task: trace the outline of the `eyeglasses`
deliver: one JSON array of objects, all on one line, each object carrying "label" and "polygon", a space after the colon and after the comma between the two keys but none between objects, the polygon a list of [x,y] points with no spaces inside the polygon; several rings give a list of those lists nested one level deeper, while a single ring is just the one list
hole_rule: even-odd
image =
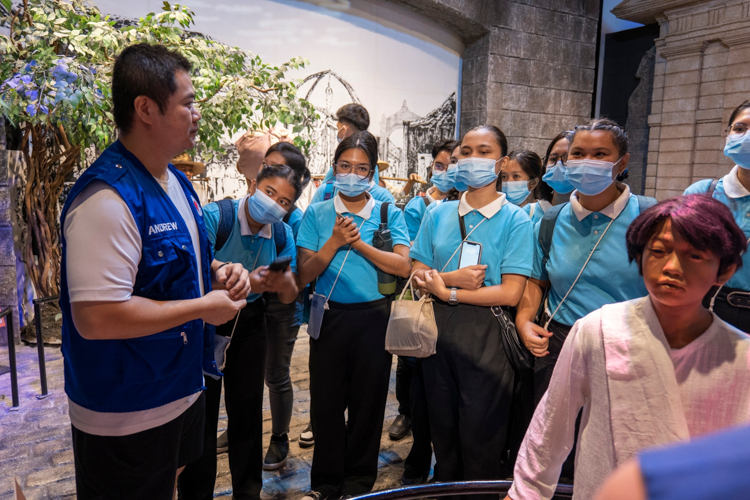
[{"label": "eyeglasses", "polygon": [[353,172],[358,178],[362,179],[367,178],[372,168],[370,164],[364,164],[352,165],[348,163],[344,162],[339,163],[334,165],[335,168],[338,173],[343,173],[347,174]]},{"label": "eyeglasses", "polygon": [[547,165],[553,165],[560,161],[564,164],[566,164],[568,158],[568,154],[566,153],[562,155],[552,154],[550,154],[547,159]]},{"label": "eyeglasses", "polygon": [[438,162],[435,162],[432,164],[432,168],[434,172],[442,172],[447,170],[448,166]]},{"label": "eyeglasses", "polygon": [[733,136],[742,136],[747,132],[748,128],[747,124],[741,123],[736,123],[727,129],[728,135]]}]

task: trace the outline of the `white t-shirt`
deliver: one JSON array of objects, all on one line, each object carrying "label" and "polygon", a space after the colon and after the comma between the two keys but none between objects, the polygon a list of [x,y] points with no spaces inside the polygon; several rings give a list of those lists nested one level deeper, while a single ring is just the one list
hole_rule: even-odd
[{"label": "white t-shirt", "polygon": [[[132,294],[142,250],[142,241],[135,221],[126,203],[115,190],[103,182],[92,182],[76,198],[68,211],[63,229],[66,241],[66,261],[68,289],[71,303],[89,301],[109,301],[116,302],[129,300]],[[82,407],[69,400],[69,412],[72,424],[78,429],[86,433],[103,436],[125,436],[160,426],[178,417],[198,399],[200,392],[153,409],[122,413],[97,412]],[[191,201],[187,199],[177,178],[167,171],[168,180],[156,179],[169,196],[188,227],[195,252],[201,293],[204,293],[202,274],[202,263],[197,224],[190,206]]]}]

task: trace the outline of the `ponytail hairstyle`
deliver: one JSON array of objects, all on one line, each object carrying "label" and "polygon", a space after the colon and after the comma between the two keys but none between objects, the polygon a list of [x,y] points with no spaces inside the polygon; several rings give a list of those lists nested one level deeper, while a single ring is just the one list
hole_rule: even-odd
[{"label": "ponytail hairstyle", "polygon": [[580,131],[597,131],[601,130],[609,132],[616,147],[617,147],[619,156],[621,157],[628,153],[628,139],[627,134],[624,129],[615,122],[607,118],[597,118],[599,119],[594,119],[584,125],[578,125],[575,127],[570,139],[571,147],[573,143],[576,135]]}]

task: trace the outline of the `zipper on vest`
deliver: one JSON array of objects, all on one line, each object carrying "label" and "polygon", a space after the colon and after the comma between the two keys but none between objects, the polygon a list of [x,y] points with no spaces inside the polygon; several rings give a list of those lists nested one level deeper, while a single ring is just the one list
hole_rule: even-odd
[{"label": "zipper on vest", "polygon": [[186,345],[188,342],[187,336],[185,332],[181,332],[181,337],[182,335],[184,345]]}]

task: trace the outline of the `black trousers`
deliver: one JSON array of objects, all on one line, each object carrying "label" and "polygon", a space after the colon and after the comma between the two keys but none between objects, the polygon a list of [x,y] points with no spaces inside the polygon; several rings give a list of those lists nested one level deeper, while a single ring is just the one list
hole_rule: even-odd
[{"label": "black trousers", "polygon": [[[422,359],[406,358],[413,361],[410,395],[413,444],[405,461],[404,476],[410,479],[426,476],[430,473],[433,452],[429,418],[427,398],[425,390],[422,363]],[[439,480],[436,463],[435,479]]]},{"label": "black trousers", "polygon": [[193,404],[178,417],[167,423],[157,427],[126,436],[101,436],[89,434],[71,426],[76,478],[77,498],[84,500],[116,499],[121,500],[172,500],[176,475],[179,468],[196,459],[200,454],[202,447],[205,397],[202,393]]},{"label": "black trousers", "polygon": [[398,410],[399,414],[411,418],[411,410],[412,404],[410,395],[415,362],[415,358],[411,358],[399,356],[398,358],[396,372],[396,397],[399,403]]},{"label": "black trousers", "polygon": [[[534,375],[535,397],[535,407],[539,403],[549,386],[554,368],[565,341],[572,327],[553,321],[550,322],[549,329],[554,335],[549,339],[548,355],[544,357],[535,359]],[[561,470],[561,477],[571,479],[574,477],[574,466],[575,462],[576,446],[580,424],[581,416],[579,412],[575,428],[575,436],[573,448],[564,463]],[[548,320],[545,314],[540,322],[542,325]]]},{"label": "black trousers", "polygon": [[[503,479],[502,452],[506,442],[514,380],[514,373],[503,347],[499,324],[489,308],[462,304],[453,307],[436,301],[434,308],[439,335],[435,354],[422,362],[428,406],[431,432],[441,481],[482,480]],[[496,500],[497,495],[485,495],[484,498]]]},{"label": "black trousers", "polygon": [[[353,304],[328,303],[330,308],[324,315],[319,340],[310,339],[310,393],[315,405],[310,408],[315,435],[315,445],[311,474],[311,488],[329,497],[364,494],[371,491],[377,476],[378,459],[391,366],[392,355],[385,350],[385,335],[389,314],[389,300],[385,299],[374,302]],[[348,423],[344,418],[348,408]]]},{"label": "black trousers", "polygon": [[[266,336],[265,309],[263,299],[259,298],[242,309],[227,353],[224,374],[225,402],[227,417],[229,445],[229,461],[234,499],[259,499],[262,486],[262,406],[265,374]],[[207,398],[203,456],[198,460],[188,465],[181,475],[179,482],[180,500],[207,500],[212,498],[216,476],[216,441],[222,382],[206,376]],[[217,328],[217,335],[231,336],[235,320],[233,319]]]}]

